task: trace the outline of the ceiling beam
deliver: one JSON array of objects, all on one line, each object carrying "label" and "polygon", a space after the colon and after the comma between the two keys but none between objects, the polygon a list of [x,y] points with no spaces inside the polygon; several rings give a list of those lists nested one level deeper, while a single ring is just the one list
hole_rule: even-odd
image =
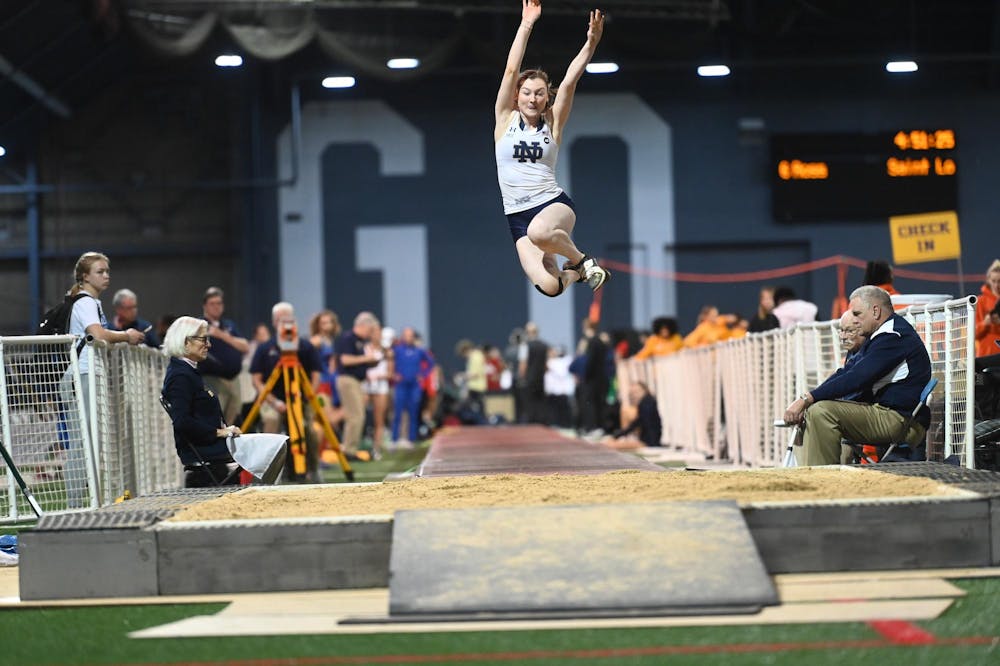
[{"label": "ceiling beam", "polygon": [[[265,12],[269,10],[292,10],[296,9],[325,10],[368,10],[384,12],[403,10],[411,11],[449,12],[454,14],[487,13],[520,14],[520,8],[508,0],[257,0],[125,0],[124,4],[129,10],[170,12],[183,11],[242,11]],[[731,16],[727,0],[604,0],[600,7],[611,16],[626,18],[650,18],[666,20],[684,20],[707,21],[713,24],[730,20]],[[585,0],[567,0],[561,3],[545,7],[544,12],[551,15],[557,14],[574,15],[586,12],[593,8],[593,3]]]},{"label": "ceiling beam", "polygon": [[[991,55],[1000,55],[1000,0],[994,0],[992,16],[992,25],[989,48]],[[987,75],[987,88],[992,89],[997,88],[1000,81],[1000,65],[996,60],[990,64]]]},{"label": "ceiling beam", "polygon": [[5,76],[55,114],[65,118],[70,118],[72,113],[69,107],[57,97],[47,91],[38,83],[24,72],[17,68],[0,54],[0,75]]}]

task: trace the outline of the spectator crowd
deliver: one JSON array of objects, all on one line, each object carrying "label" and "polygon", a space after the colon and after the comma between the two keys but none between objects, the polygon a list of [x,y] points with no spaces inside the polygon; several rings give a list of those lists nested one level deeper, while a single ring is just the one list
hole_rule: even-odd
[{"label": "spectator crowd", "polygon": [[[534,423],[570,429],[589,439],[632,437],[650,446],[659,444],[660,424],[651,390],[643,383],[630,387],[628,397],[617,394],[616,365],[626,359],[645,360],[816,320],[818,306],[801,298],[788,286],[762,286],[751,318],[724,312],[706,303],[685,332],[673,316],[656,316],[648,330],[602,331],[597,321],[584,320],[574,350],[548,344],[535,322],[511,330],[505,347],[462,339],[453,352],[463,369],[446,379],[437,360],[413,327],[389,328],[373,312],[357,312],[346,326],[332,309],[313,313],[300,336],[298,318],[290,302],[273,305],[271,323],[260,322],[246,338],[227,314],[223,289],[213,286],[203,293],[200,317],[190,322],[190,340],[205,338],[205,349],[175,341],[174,356],[194,362],[205,386],[219,403],[223,426],[245,424],[248,414],[258,418],[257,429],[275,433],[295,430],[288,416],[291,400],[301,399],[297,410],[304,423],[305,472],[288,474],[290,480],[320,482],[320,468],[339,460],[322,424],[329,424],[348,460],[379,459],[386,450],[411,447],[442,424]],[[160,347],[176,317],[166,316],[154,324],[140,317],[139,297],[129,288],[118,289],[112,298],[113,316],[106,319],[97,298],[110,284],[109,259],[98,253],[86,253],[77,264],[75,290],[93,297],[73,307],[73,332],[91,334],[103,339]],[[991,263],[979,296],[976,318],[977,356],[1000,353],[1000,262]],[[319,404],[286,393],[287,383],[276,378],[284,354],[294,354]],[[888,262],[869,262],[863,283],[896,295]],[[81,372],[87,371],[85,358],[81,360]],[[293,394],[303,389],[293,384]]]}]

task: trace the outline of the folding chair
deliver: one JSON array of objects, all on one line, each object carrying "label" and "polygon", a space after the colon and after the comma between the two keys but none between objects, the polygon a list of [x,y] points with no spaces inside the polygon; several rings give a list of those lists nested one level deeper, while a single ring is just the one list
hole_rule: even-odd
[{"label": "folding chair", "polygon": [[801,446],[801,430],[802,426],[799,424],[788,424],[782,419],[775,419],[772,424],[776,428],[791,428],[791,433],[782,462],[781,467],[797,467],[797,462],[794,451],[794,446],[798,445]]},{"label": "folding chair", "polygon": [[[206,462],[202,457],[196,446],[185,439],[184,442],[196,458],[197,462],[184,465],[186,472],[198,470],[205,474],[215,487],[220,487],[233,484],[234,478],[238,479],[242,467],[234,462],[226,463],[220,462],[214,463]],[[168,416],[171,412],[171,405],[161,392],[159,398],[161,406],[167,411]],[[220,479],[213,470],[220,471],[221,466],[225,466],[226,474]]]},{"label": "folding chair", "polygon": [[[921,461],[926,459],[926,441],[911,447],[907,442],[897,442],[889,444],[874,445],[879,452],[878,459],[873,459],[863,449],[864,445],[844,439],[842,443],[850,447],[854,454],[854,463],[866,462],[871,465],[880,462],[896,462]],[[938,379],[932,377],[927,383],[921,392],[919,401],[910,415],[906,418],[902,427],[902,436],[904,437],[917,418],[922,409],[930,409],[929,404],[934,390],[938,383]]]}]

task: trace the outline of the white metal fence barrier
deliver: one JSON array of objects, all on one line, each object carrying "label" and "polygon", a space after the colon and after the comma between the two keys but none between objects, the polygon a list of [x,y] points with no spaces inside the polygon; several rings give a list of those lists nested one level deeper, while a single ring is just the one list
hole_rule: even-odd
[{"label": "white metal fence barrier", "polygon": [[91,407],[91,421],[99,451],[98,466],[101,482],[101,505],[111,503],[126,490],[141,496],[161,489],[181,487],[183,481],[183,471],[175,450],[172,426],[169,416],[160,404],[159,397],[169,358],[160,351],[141,345],[133,347],[125,344],[108,345],[102,342],[94,342],[90,351],[94,370],[89,376],[90,394],[96,396]]},{"label": "white metal fence barrier", "polygon": [[[642,361],[626,360],[618,364],[619,395],[627,405],[629,384],[643,380],[655,394],[663,424],[662,444],[684,451],[753,466],[780,466],[790,432],[773,426],[796,396],[818,385],[842,365],[844,358],[838,339],[839,321],[828,321],[748,335],[743,338]],[[974,468],[973,442],[974,338],[974,297],[909,307],[899,313],[912,324],[924,342],[931,359],[933,375],[940,383],[931,404],[932,414],[928,438],[928,459],[940,461],[954,454],[965,467]]]},{"label": "white metal fence barrier", "polygon": [[[182,486],[182,470],[175,453],[170,418],[157,402],[168,360],[160,351],[148,348],[90,342],[91,372],[80,375],[75,337],[67,335],[0,337],[0,438],[44,512],[64,512],[108,505],[127,491],[135,495]],[[0,459],[0,522],[29,521],[35,517],[4,462]]]}]

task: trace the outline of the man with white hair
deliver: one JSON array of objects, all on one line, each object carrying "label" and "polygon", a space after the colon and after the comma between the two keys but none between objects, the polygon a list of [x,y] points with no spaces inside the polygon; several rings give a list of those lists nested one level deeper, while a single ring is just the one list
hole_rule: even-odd
[{"label": "man with white hair", "polygon": [[150,347],[159,348],[161,344],[158,334],[152,324],[138,316],[138,303],[136,294],[131,290],[122,288],[118,290],[114,295],[112,303],[115,314],[110,324],[109,329],[123,331],[133,328],[144,333],[144,344]]},{"label": "man with white hair", "polygon": [[[376,336],[379,326],[379,321],[371,312],[363,311],[356,315],[352,328],[343,332],[334,343],[334,355],[337,368],[337,387],[344,413],[344,426],[342,446],[344,453],[350,458],[368,460],[368,453],[359,450],[365,423],[365,408],[363,386],[368,369],[378,364],[384,356],[379,340]],[[368,342],[372,345],[366,348]]]},{"label": "man with white hair", "polygon": [[[271,339],[258,347],[250,364],[251,379],[258,395],[263,391],[283,353],[294,353],[309,379],[314,392],[318,391],[321,376],[319,354],[308,338],[299,336],[293,305],[287,302],[279,302],[272,307],[272,321],[274,333]],[[300,425],[304,432],[306,461],[305,478],[295,473],[290,460],[286,462],[285,479],[318,483],[322,482],[319,470],[319,443],[311,425],[314,415],[304,390],[299,386],[299,396],[286,395],[283,377],[276,382],[262,405],[260,411],[263,428],[266,432],[278,432],[286,422],[290,400],[297,397],[301,399],[303,419]]]},{"label": "man with white hair", "polygon": [[850,362],[817,387],[805,393],[788,406],[783,419],[789,424],[805,423],[802,449],[796,456],[800,465],[838,464],[841,459],[841,439],[872,444],[906,443],[913,447],[923,441],[929,422],[928,410],[922,410],[915,421],[907,427],[909,417],[920,401],[920,395],[931,376],[930,359],[923,342],[910,324],[894,312],[889,293],[878,287],[870,285],[858,288],[851,294],[849,311],[866,338]]},{"label": "man with white hair", "polygon": [[842,315],[840,319],[840,326],[838,334],[841,347],[846,354],[845,365],[849,364],[866,339],[866,337],[862,332],[860,323],[854,316],[851,310],[847,310]]}]

